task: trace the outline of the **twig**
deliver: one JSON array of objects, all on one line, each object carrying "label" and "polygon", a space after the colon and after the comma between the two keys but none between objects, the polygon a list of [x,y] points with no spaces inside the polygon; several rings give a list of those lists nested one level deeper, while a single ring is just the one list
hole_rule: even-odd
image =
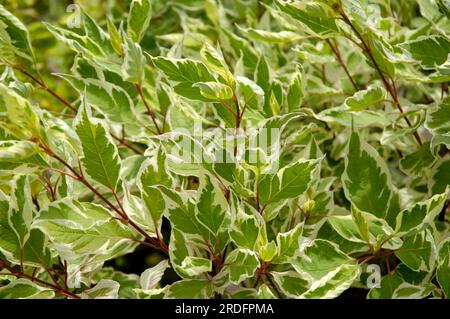
[{"label": "twig", "polygon": [[129,149],[135,153],[135,154],[142,155],[143,153],[143,152],[136,148],[127,141],[126,141],[124,137],[120,138],[115,135],[111,133],[111,137],[120,143],[118,144],[121,145]]},{"label": "twig", "polygon": [[39,79],[30,73],[19,66],[15,65],[12,65],[12,67],[20,72],[38,84],[39,84],[42,89],[46,90],[46,91],[57,99],[66,106],[72,110],[72,111],[77,112],[77,108],[70,103],[69,102],[47,86],[45,82],[41,78]]},{"label": "twig", "polygon": [[279,299],[283,299],[283,298],[279,290],[276,285],[273,281],[270,276],[270,272],[269,274],[266,274],[266,278],[267,278],[272,288],[273,288],[277,295]]},{"label": "twig", "polygon": [[355,90],[355,91],[359,91],[359,89],[356,83],[350,73],[344,61],[343,60],[339,50],[338,46],[335,47],[329,39],[326,39],[327,44],[329,45],[335,56],[338,62],[341,66],[346,74],[348,78],[352,84]]},{"label": "twig", "polygon": [[232,110],[230,106],[223,101],[225,100],[219,100],[219,103],[226,109],[236,118],[238,117],[237,113],[236,112]]},{"label": "twig", "polygon": [[[122,218],[121,221],[129,225],[146,238],[147,241],[151,242],[155,240],[155,239],[149,236],[146,231],[142,229],[142,228],[129,218],[125,211],[123,211],[123,206],[122,208],[118,208],[102,195],[82,174],[77,172],[74,168],[63,159],[53,152],[48,148],[44,145],[40,145],[47,154],[52,157],[58,161],[71,171],[76,180],[81,182],[88,188],[108,206]],[[159,247],[166,253],[167,248],[158,240]]]},{"label": "twig", "polygon": [[[4,262],[0,260],[5,268],[9,271],[9,275],[12,275],[18,278],[23,278],[40,284],[47,287],[51,288],[57,293],[65,296],[72,299],[80,299],[80,296],[69,291],[68,290],[54,284],[44,281],[33,276],[28,275],[23,272],[24,271],[19,272],[15,271],[14,268],[8,265]],[[54,278],[51,275],[52,279]]]},{"label": "twig", "polygon": [[[39,78],[35,77],[30,73],[19,66],[15,65],[10,66],[20,72],[35,82],[40,85],[40,87],[46,91],[74,112],[77,112],[77,108],[60,95],[47,86],[40,75],[38,70]],[[123,146],[128,148],[137,154],[142,154],[142,152],[137,149],[127,142],[124,137],[121,139],[112,134],[111,135],[112,137],[120,142]],[[154,134],[155,132],[149,128],[145,127],[149,131]]]},{"label": "twig", "polygon": [[158,134],[162,134],[162,132],[159,127],[156,121],[155,115],[153,111],[151,109],[145,97],[144,93],[140,84],[135,84],[135,87],[140,96],[143,103],[147,110],[158,133]]},{"label": "twig", "polygon": [[[361,46],[364,51],[371,61],[380,77],[386,89],[392,97],[394,103],[404,118],[409,127],[412,128],[412,125],[409,119],[405,116],[403,108],[400,103],[397,96],[395,84],[392,79],[392,85],[385,76],[383,72],[377,62],[374,56],[372,51],[360,33],[353,24],[348,17],[341,7],[337,4],[334,8],[336,9],[346,24],[350,27],[361,42]],[[416,130],[413,134],[418,144],[421,146],[423,145],[421,138]]]}]

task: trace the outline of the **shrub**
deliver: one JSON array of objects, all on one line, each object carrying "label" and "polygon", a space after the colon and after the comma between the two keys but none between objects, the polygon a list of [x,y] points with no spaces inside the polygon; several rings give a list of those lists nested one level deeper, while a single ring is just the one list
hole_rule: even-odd
[{"label": "shrub", "polygon": [[[212,0],[135,0],[128,3],[116,0],[106,12],[83,0],[84,8],[72,4],[63,19],[61,3],[48,12],[50,1],[31,1],[33,12],[12,1],[0,6],[1,75],[0,94],[0,298],[335,298],[349,289],[359,289],[370,298],[450,298],[450,239],[447,196],[449,192],[450,98],[447,91],[450,78],[450,7],[446,0],[423,1],[321,0],[300,1]],[[134,274],[121,272],[120,263],[143,251],[147,254],[159,251],[150,262],[133,266],[147,270]],[[38,23],[32,13],[45,16],[50,23]]]}]

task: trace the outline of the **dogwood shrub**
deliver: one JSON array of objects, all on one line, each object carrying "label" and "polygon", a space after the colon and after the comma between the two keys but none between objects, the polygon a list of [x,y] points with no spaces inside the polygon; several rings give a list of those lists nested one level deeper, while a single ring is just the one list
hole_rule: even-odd
[{"label": "dogwood shrub", "polygon": [[[267,0],[143,0],[102,2],[106,8],[84,0],[68,6],[36,0],[27,9],[22,1],[6,1],[0,8],[0,298],[333,298],[350,291],[360,291],[369,298],[450,298],[450,239],[448,208],[450,173],[450,101],[448,85],[450,78],[450,6],[448,0],[309,0],[305,1]],[[164,256],[141,273],[122,273],[114,261],[127,258],[144,248]]]}]

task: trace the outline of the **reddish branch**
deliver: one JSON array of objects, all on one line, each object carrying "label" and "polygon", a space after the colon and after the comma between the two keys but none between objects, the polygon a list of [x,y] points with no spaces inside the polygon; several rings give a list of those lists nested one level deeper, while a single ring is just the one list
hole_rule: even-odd
[{"label": "reddish branch", "polygon": [[269,268],[272,266],[272,262],[268,262],[260,261],[260,267],[258,267],[257,272],[257,277],[255,282],[252,288],[256,288],[261,281],[263,279],[267,279],[267,280],[269,284],[273,289],[276,293],[279,299],[283,299],[282,295],[279,290],[277,286],[272,279],[271,276]]},{"label": "reddish branch", "polygon": [[15,65],[11,66],[38,84],[43,89],[53,96],[66,106],[72,110],[72,111],[77,112],[77,108],[70,103],[69,102],[47,86],[43,79],[39,76],[39,78],[34,76],[30,73],[22,68],[22,67]]},{"label": "reddish branch", "polygon": [[[67,168],[73,174],[69,174],[64,171],[50,167],[49,169],[56,171],[81,182],[87,187],[108,206],[121,217],[119,220],[129,225],[145,237],[147,242],[151,245],[162,250],[164,253],[168,254],[168,250],[167,246],[160,237],[159,234],[157,239],[150,237],[141,227],[131,220],[130,220],[123,207],[116,193],[113,190],[113,194],[119,206],[119,209],[107,199],[91,184],[85,178],[80,167],[80,173],[78,172],[64,160],[57,155],[48,147],[44,143],[41,146],[47,154],[57,160]],[[38,84],[49,93],[74,112],[78,109],[57,93],[48,87],[40,75],[37,77],[33,75],[19,66],[15,65],[12,67],[17,70]],[[127,142],[124,137],[120,138],[112,134],[111,135],[112,137],[120,142],[120,144],[128,148],[137,154],[141,154],[143,153]],[[139,85],[136,85],[146,107],[151,115],[158,133],[161,133],[156,123],[153,112],[151,111]]]},{"label": "reddish branch", "polygon": [[120,216],[119,220],[125,224],[130,226],[142,235],[144,236],[147,242],[158,248],[167,254],[168,250],[166,244],[160,239],[156,239],[148,235],[146,231],[129,218],[122,205],[116,193],[112,191],[115,198],[120,208],[118,208],[100,193],[84,176],[82,172],[78,172],[77,170],[56,154],[47,146],[41,142],[41,148],[50,156],[55,159],[68,169],[71,173],[69,176],[78,181],[82,183],[89,189],[109,207],[116,213]]},{"label": "reddish branch", "polygon": [[358,257],[357,260],[359,264],[363,264],[373,259],[379,259],[377,258],[387,257],[393,255],[395,252],[395,250],[381,249],[379,251],[373,254],[366,255]]},{"label": "reddish branch", "polygon": [[[131,227],[144,236],[145,241],[141,241],[133,238],[137,242],[155,249],[159,249],[168,255],[168,248],[157,231],[157,237],[156,239],[149,236],[146,231],[129,218],[116,192],[111,190],[119,208],[118,208],[106,198],[85,178],[80,165],[80,173],[78,171],[55,153],[42,141],[40,147],[50,156],[59,162],[71,172],[71,174],[59,169],[49,167],[49,169],[56,171],[82,183],[88,188],[120,217],[116,219]],[[63,280],[55,271],[56,279],[48,268],[45,269],[54,284],[49,283],[35,277],[35,269],[32,276],[25,274],[22,265],[20,273],[0,259],[0,269],[5,268],[14,276],[18,278],[24,278],[53,289],[57,293],[73,299],[79,299],[79,296],[67,290],[67,263],[64,262],[65,276]],[[36,76],[17,65],[12,65],[12,67],[30,79],[72,111],[77,113],[77,108],[56,92],[49,88],[38,71]],[[134,84],[154,124],[158,134],[162,133],[156,121],[155,114],[151,109],[139,84]],[[111,133],[112,137],[125,147],[137,154],[142,154],[142,152],[126,141],[124,136],[120,138]],[[50,185],[46,185],[47,180],[45,180],[44,187],[51,193],[53,198],[55,190]],[[58,282],[58,279],[62,280],[66,288],[65,290]]]},{"label": "reddish branch", "polygon": [[142,155],[143,153],[143,152],[135,147],[127,141],[126,140],[124,137],[121,138],[111,133],[111,137],[117,141],[118,143],[119,141],[119,145],[123,146],[129,149],[135,153],[135,154]]},{"label": "reddish branch", "polygon": [[3,268],[8,269],[9,273],[5,275],[11,275],[17,278],[23,278],[39,284],[45,287],[51,288],[56,293],[64,296],[71,299],[79,299],[81,297],[60,286],[59,284],[53,276],[46,268],[46,270],[49,274],[50,277],[54,283],[50,283],[35,277],[34,275],[30,275],[26,274],[23,270],[17,271],[11,266],[7,264],[7,263],[0,259],[0,269]]},{"label": "reddish branch", "polygon": [[[360,41],[360,45],[358,45],[366,54],[372,63],[380,77],[386,89],[389,93],[394,103],[402,115],[406,122],[409,127],[412,128],[412,124],[406,115],[399,101],[395,84],[393,79],[387,79],[377,62],[372,51],[370,47],[366,42],[361,34],[356,28],[353,24],[350,19],[339,5],[337,5],[333,8],[335,8],[344,21],[352,30]],[[423,144],[420,136],[416,130],[413,134],[420,147]]]},{"label": "reddish branch", "polygon": [[162,134],[162,132],[157,123],[155,115],[153,111],[150,107],[145,97],[144,93],[140,84],[135,84],[135,87],[140,96],[143,103],[147,110],[158,133],[158,134]]},{"label": "reddish branch", "polygon": [[[23,74],[36,83],[42,88],[58,100],[63,104],[74,112],[77,112],[77,108],[56,92],[49,88],[40,75],[37,77],[33,75],[19,66],[15,65],[12,65],[13,68]],[[119,138],[112,134],[111,135],[115,140],[119,141],[121,145],[131,150],[137,154],[142,154],[142,152],[137,149],[132,145],[125,140],[125,138]]]},{"label": "reddish branch", "polygon": [[330,39],[326,39],[327,44],[329,45],[335,56],[339,64],[340,64],[347,76],[355,90],[355,91],[359,91],[359,89],[356,83],[350,73],[341,55],[337,45],[335,47],[333,44]]}]

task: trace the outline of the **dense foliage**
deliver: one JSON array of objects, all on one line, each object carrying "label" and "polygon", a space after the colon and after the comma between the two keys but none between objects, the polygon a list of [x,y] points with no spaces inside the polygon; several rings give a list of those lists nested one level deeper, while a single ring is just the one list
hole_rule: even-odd
[{"label": "dense foliage", "polygon": [[[357,289],[369,298],[450,298],[450,233],[448,207],[450,176],[450,101],[448,85],[450,78],[450,2],[446,0],[262,0],[174,0],[94,1],[6,0],[0,7],[0,298],[333,298]],[[127,273],[120,264],[138,262],[131,257],[143,252],[153,258],[139,259],[138,273]]]}]

